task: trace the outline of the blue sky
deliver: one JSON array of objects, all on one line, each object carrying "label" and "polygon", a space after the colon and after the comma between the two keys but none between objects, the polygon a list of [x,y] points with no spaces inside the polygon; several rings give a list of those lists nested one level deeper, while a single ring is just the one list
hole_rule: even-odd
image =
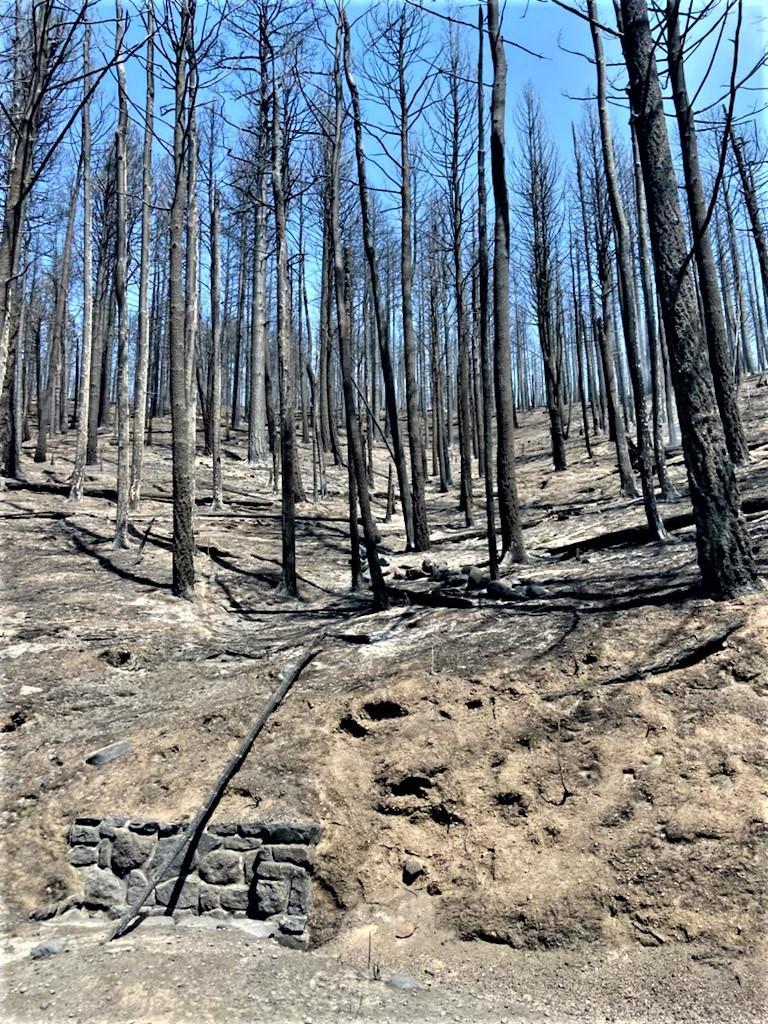
[{"label": "blue sky", "polygon": [[[505,36],[542,55],[541,60],[508,46],[508,135],[511,141],[514,135],[512,120],[516,97],[529,79],[540,96],[547,123],[554,139],[570,148],[570,121],[581,119],[584,102],[578,99],[594,92],[594,71],[588,62],[575,51],[592,52],[588,23],[546,0],[508,0],[503,6],[503,31]],[[753,65],[768,48],[768,12],[764,0],[745,0],[739,67],[745,69]],[[732,50],[729,30],[701,101],[710,102],[721,93],[728,80]],[[477,15],[477,4],[434,0],[423,0],[423,7],[473,23]],[[687,64],[689,87],[696,87],[709,60],[711,48],[703,47]],[[143,72],[135,61],[129,61],[128,84],[133,101],[143,103]],[[432,26],[431,33],[438,47],[448,26],[441,18],[426,16]],[[362,0],[350,0],[348,7],[351,20],[375,4]],[[604,36],[608,60],[621,60],[617,41]],[[745,93],[741,95],[740,107],[743,112],[759,102],[758,92]],[[599,3],[600,16],[609,25],[614,24],[613,4]],[[476,31],[462,29],[471,57],[475,59]],[[764,67],[750,84],[768,90],[768,70]],[[617,107],[614,116],[617,128],[627,119]],[[107,16],[114,8],[111,3],[105,1],[98,6]],[[237,105],[229,104],[228,113],[232,120],[237,120]],[[486,59],[486,80],[490,80],[490,55]],[[618,83],[622,81],[621,68],[613,70]],[[138,19],[134,13],[133,37],[138,31]],[[158,104],[170,99],[159,92]],[[365,89],[364,80],[360,76],[359,83]]]},{"label": "blue sky", "polygon": [[[507,132],[511,167],[514,163],[515,132],[514,119],[518,96],[529,80],[539,95],[548,130],[561,151],[564,166],[570,166],[571,123],[580,121],[587,102],[582,98],[594,93],[594,69],[580,53],[592,52],[588,23],[547,0],[508,0],[503,6],[503,34],[543,56],[539,59],[511,46],[507,48],[508,71]],[[752,67],[768,47],[768,17],[762,0],[745,0],[739,67],[743,70]],[[699,103],[710,103],[721,95],[727,84],[731,69],[733,28],[729,30]],[[425,8],[475,24],[478,4],[432,0],[421,0]],[[744,113],[768,98],[768,70],[764,67],[749,85],[765,90],[743,92],[738,108]],[[137,109],[143,107],[144,75],[138,60],[128,60],[128,91]],[[711,56],[711,47],[705,45],[686,65],[689,88],[694,93]],[[425,13],[435,51],[439,53],[448,28],[445,20]],[[245,118],[245,105],[227,99],[227,118],[234,123]],[[473,67],[476,59],[476,30],[461,29]],[[349,0],[348,9],[351,21],[374,5],[366,0]],[[627,112],[618,105],[613,110],[614,125],[618,135],[626,132]],[[621,62],[618,41],[605,36],[607,60]],[[125,2],[133,20],[130,41],[141,38],[140,21],[132,4]],[[612,3],[599,3],[599,15],[609,26],[615,23]],[[107,109],[105,128],[108,136],[109,108],[115,86],[107,84],[103,101]],[[157,112],[168,106],[171,96],[158,85]],[[101,1],[98,12],[107,19],[113,14],[114,5]],[[359,35],[353,51],[353,59],[359,65],[363,46]],[[620,88],[624,82],[621,66],[610,71]],[[365,92],[366,82],[359,66],[356,73],[361,90]],[[491,80],[490,55],[486,52],[486,82]],[[374,166],[369,169],[372,183],[378,183]],[[368,139],[368,152],[372,155],[376,146]],[[669,121],[674,144],[674,120]],[[764,126],[766,114],[758,115]],[[327,35],[333,35],[330,20]]]},{"label": "blue sky", "polygon": [[[565,139],[566,146],[570,146],[570,122],[580,118],[583,103],[567,97],[594,94],[594,70],[585,59],[565,51],[592,52],[588,23],[549,2],[512,0],[506,4],[504,31],[522,44],[545,55],[548,59],[540,62],[514,49],[507,50],[510,69],[510,90],[513,94],[526,78],[530,78],[539,93],[550,130],[556,139]],[[744,69],[752,66],[768,48],[768,10],[762,0],[745,3],[741,37],[739,66]],[[701,97],[707,104],[720,95],[729,78],[733,51],[730,42],[733,32],[729,30],[709,82]],[[692,93],[705,72],[711,53],[711,47],[704,47],[686,65],[689,88]],[[608,61],[621,61],[619,42],[605,35],[604,42]],[[613,4],[601,3],[599,7],[600,15],[608,26],[614,25]],[[754,100],[756,94],[743,94],[741,109],[745,112]],[[768,72],[763,67],[759,79],[751,83],[768,87]],[[614,117],[616,125],[627,119],[616,110]],[[625,80],[617,67],[613,72],[617,82]]]}]

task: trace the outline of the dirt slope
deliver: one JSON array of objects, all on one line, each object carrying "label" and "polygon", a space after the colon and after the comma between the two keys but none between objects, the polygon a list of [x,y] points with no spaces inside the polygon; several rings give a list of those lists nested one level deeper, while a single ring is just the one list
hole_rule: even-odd
[{"label": "dirt slope", "polygon": [[[541,980],[535,999],[543,1012],[610,1014],[612,985],[627,1020],[683,1019],[685,978],[709,993],[694,1020],[761,1018],[760,913],[765,884],[766,784],[765,710],[768,693],[768,607],[764,593],[721,605],[696,597],[693,534],[688,526],[675,531],[673,545],[590,546],[589,540],[627,526],[643,526],[642,508],[618,498],[608,443],[591,464],[575,447],[569,472],[551,474],[543,416],[527,416],[520,434],[520,486],[533,561],[519,571],[520,588],[533,583],[544,589],[504,605],[481,599],[471,608],[400,607],[370,616],[363,596],[348,594],[343,468],[333,470],[330,498],[300,508],[298,562],[304,581],[302,602],[284,602],[274,592],[279,556],[279,505],[263,472],[230,457],[226,466],[228,510],[198,517],[200,590],[194,605],[170,597],[168,450],[162,443],[148,453],[148,482],[131,552],[111,550],[113,504],[96,491],[114,485],[113,447],[90,483],[93,494],[72,510],[58,492],[71,464],[72,437],[53,441],[54,466],[29,468],[29,487],[0,494],[3,572],[4,924],[8,934],[30,935],[29,911],[73,891],[74,873],[66,864],[66,826],[76,814],[124,813],[178,820],[190,815],[256,715],[280,668],[312,643],[323,647],[229,789],[217,815],[222,819],[289,815],[321,821],[314,928],[321,955],[370,977],[372,962],[458,985],[468,1000],[453,1019],[501,1020],[501,1005],[480,1006],[486,991],[503,1000],[487,976],[519,970]],[[754,459],[742,478],[758,555],[768,562],[766,391],[744,385]],[[431,494],[434,558],[454,569],[483,559],[483,538],[464,529],[454,495]],[[34,976],[66,970],[64,954],[40,965],[13,959],[9,976],[32,993]],[[421,559],[403,555],[399,526],[381,524],[392,576]],[[85,764],[86,754],[117,739],[130,742],[130,753],[100,768]],[[190,969],[201,937],[191,932],[175,955]],[[658,666],[681,650],[692,651],[688,664],[669,672]],[[208,494],[210,461],[200,458],[198,494]],[[579,541],[582,552],[560,560],[551,550]],[[93,977],[113,961],[91,950]],[[12,1012],[34,1020],[21,992]],[[438,1001],[414,1020],[451,1010]],[[511,1013],[524,1014],[527,1004],[508,1000]],[[234,436],[225,447],[239,453],[243,439]],[[637,669],[640,678],[610,682]],[[683,518],[685,501],[668,511]],[[152,525],[140,556],[137,542]],[[684,485],[678,456],[672,470]]]}]

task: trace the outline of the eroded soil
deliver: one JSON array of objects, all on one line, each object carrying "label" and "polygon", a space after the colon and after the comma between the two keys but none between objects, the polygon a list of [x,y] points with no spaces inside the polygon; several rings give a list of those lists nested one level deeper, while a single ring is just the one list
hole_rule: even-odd
[{"label": "eroded soil", "polygon": [[[620,497],[607,440],[590,463],[573,435],[570,470],[552,474],[543,414],[525,416],[518,437],[520,489],[531,562],[512,571],[527,596],[502,604],[478,597],[469,608],[405,605],[371,615],[364,593],[349,593],[344,467],[331,468],[329,497],[300,505],[297,560],[303,580],[299,603],[278,596],[280,507],[266,468],[247,467],[241,434],[226,441],[225,512],[209,512],[210,459],[198,458],[198,596],[192,604],[171,597],[168,424],[162,422],[146,458],[147,480],[131,551],[112,550],[115,447],[105,433],[102,460],[76,509],[65,502],[74,437],[52,440],[53,465],[25,464],[29,485],[0,494],[3,547],[3,922],[6,933],[6,1017],[21,1020],[460,1020],[763,1020],[767,1011],[759,949],[765,882],[768,607],[764,593],[720,605],[697,596],[694,539],[685,498],[663,510],[675,529],[669,546],[609,533],[643,525],[642,506]],[[67,915],[48,926],[29,921],[30,911],[76,890],[75,872],[66,863],[66,829],[75,815],[120,813],[171,820],[189,818],[257,715],[280,670],[313,645],[322,648],[262,735],[216,812],[221,820],[281,817],[315,819],[324,825],[316,872],[313,953],[300,955],[229,929],[141,927],[120,943],[101,946],[106,930]],[[768,562],[768,389],[742,385],[753,460],[740,474],[751,531],[763,568]],[[445,495],[429,492],[434,559],[454,570],[485,559],[481,509],[466,530],[455,490]],[[421,566],[421,556],[405,555],[399,522],[385,523],[386,461],[378,451],[376,507],[390,578]],[[129,753],[100,767],[84,763],[89,752],[119,740],[130,743]],[[66,936],[65,950],[48,960],[29,960],[28,949],[53,934]],[[401,971],[417,981],[416,991],[394,989],[384,980]],[[424,870],[415,879],[404,879],[405,858],[416,858]],[[396,580],[398,588],[430,592],[431,581]],[[663,664],[684,649],[692,656],[671,672]],[[681,492],[685,477],[679,453],[670,460]],[[305,482],[311,487],[310,448],[304,448]]]}]

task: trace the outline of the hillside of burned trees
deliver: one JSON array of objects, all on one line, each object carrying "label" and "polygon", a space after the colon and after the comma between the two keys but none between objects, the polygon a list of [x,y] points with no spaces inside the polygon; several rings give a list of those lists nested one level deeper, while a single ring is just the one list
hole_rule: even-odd
[{"label": "hillside of burned trees", "polygon": [[[733,0],[684,11],[677,0],[537,4],[518,19],[504,5],[318,4],[270,0],[234,8],[179,0],[98,8],[85,0],[21,0],[1,15],[3,219],[0,241],[0,625],[3,875],[0,906],[3,1019],[23,1021],[405,1021],[756,1022],[765,1019],[766,701],[768,694],[768,261],[761,100],[765,79],[753,8]],[[182,886],[209,823],[313,823],[320,837],[307,869],[312,901],[275,940],[252,898],[239,913],[155,900],[155,885]],[[148,883],[94,896],[77,871],[103,853],[69,845],[73,821],[183,824]],[[544,69],[553,58],[575,61],[574,91],[553,105]]]},{"label": "hillside of burned trees", "polygon": [[[46,961],[47,971],[15,973],[8,1005],[20,1013],[30,992],[61,1012],[69,972],[85,970],[96,999],[114,957],[93,952],[87,914],[73,909],[47,928],[29,921],[29,913],[77,893],[75,870],[67,865],[67,827],[75,817],[127,812],[140,818],[188,820],[258,713],[279,672],[310,645],[322,650],[274,718],[217,807],[216,820],[313,819],[324,824],[317,856],[314,936],[340,1006],[363,997],[372,1019],[438,1019],[449,993],[462,1020],[497,1020],[530,1007],[520,1000],[527,991],[536,1007],[601,1021],[613,1005],[638,1015],[650,976],[661,994],[646,1007],[647,1018],[746,1020],[746,1007],[760,1008],[760,908],[764,890],[766,605],[760,593],[723,604],[700,595],[695,561],[695,538],[687,501],[671,505],[672,543],[661,546],[643,537],[646,528],[638,500],[620,499],[608,440],[599,441],[590,460],[581,441],[573,444],[573,468],[554,479],[550,473],[546,418],[541,410],[522,416],[518,439],[523,520],[532,560],[502,576],[516,594],[503,602],[439,577],[483,560],[484,537],[466,528],[451,496],[427,490],[435,518],[429,573],[421,556],[404,552],[402,523],[385,524],[386,474],[378,470],[375,502],[392,608],[374,613],[365,592],[349,593],[349,553],[345,541],[346,470],[329,470],[329,496],[304,505],[297,524],[298,563],[302,566],[300,601],[277,594],[281,537],[278,501],[265,470],[250,470],[243,431],[229,439],[224,511],[197,514],[199,594],[195,603],[171,596],[171,506],[168,479],[169,423],[156,424],[156,444],[147,452],[147,490],[131,550],[114,550],[111,535],[115,444],[104,438],[104,471],[89,473],[85,496],[76,508],[63,508],[61,493],[73,459],[69,437],[54,440],[53,467],[30,468],[26,482],[3,495],[4,669],[9,683],[4,720],[6,930],[16,935],[17,956],[52,933],[67,935],[72,957]],[[764,567],[768,558],[767,389],[743,382],[750,468],[740,477],[755,547]],[[182,934],[170,948],[141,925],[126,941],[163,991],[165,980],[151,957],[179,970],[203,959],[212,978],[232,953],[208,949],[208,934]],[[374,960],[383,971],[414,974],[434,1002],[399,1005],[386,1002],[378,1018],[376,983],[370,982],[369,935]],[[100,767],[85,763],[92,751],[127,742],[123,756]],[[191,1019],[195,1007],[188,996],[162,1019]],[[423,594],[463,600],[456,608],[423,604]],[[197,460],[201,492],[211,481],[211,459]],[[675,485],[685,488],[679,454],[669,459]],[[352,978],[336,978],[337,957]],[[377,467],[387,460],[383,445],[375,449]],[[225,1012],[208,989],[208,1005]],[[403,874],[411,859],[419,876]],[[507,971],[522,973],[510,988]]]}]

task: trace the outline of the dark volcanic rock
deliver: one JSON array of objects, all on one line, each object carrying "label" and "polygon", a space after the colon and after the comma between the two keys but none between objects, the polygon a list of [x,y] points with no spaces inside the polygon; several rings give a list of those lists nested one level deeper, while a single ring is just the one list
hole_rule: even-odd
[{"label": "dark volcanic rock", "polygon": [[491,580],[488,584],[486,589],[488,598],[494,600],[508,601],[520,599],[524,599],[526,595],[525,591],[521,588],[515,587],[504,581],[500,580]]},{"label": "dark volcanic rock", "polygon": [[420,877],[426,873],[426,869],[424,865],[418,858],[411,856],[407,856],[403,862],[403,880],[406,885],[410,885]]},{"label": "dark volcanic rock", "polygon": [[122,830],[117,830],[112,845],[111,867],[116,874],[124,876],[134,869],[142,866],[147,860],[154,848],[154,838],[149,835],[143,835]]},{"label": "dark volcanic rock", "polygon": [[81,870],[81,876],[84,892],[84,902],[89,905],[107,908],[121,906],[124,902],[124,889],[119,879],[113,873],[93,865]]},{"label": "dark volcanic rock", "polygon": [[481,590],[486,588],[491,581],[489,573],[485,570],[475,566],[472,566],[467,575],[467,590]]},{"label": "dark volcanic rock", "polygon": [[219,885],[243,882],[241,859],[235,851],[222,849],[212,851],[200,860],[198,869],[201,877],[206,882]]}]

